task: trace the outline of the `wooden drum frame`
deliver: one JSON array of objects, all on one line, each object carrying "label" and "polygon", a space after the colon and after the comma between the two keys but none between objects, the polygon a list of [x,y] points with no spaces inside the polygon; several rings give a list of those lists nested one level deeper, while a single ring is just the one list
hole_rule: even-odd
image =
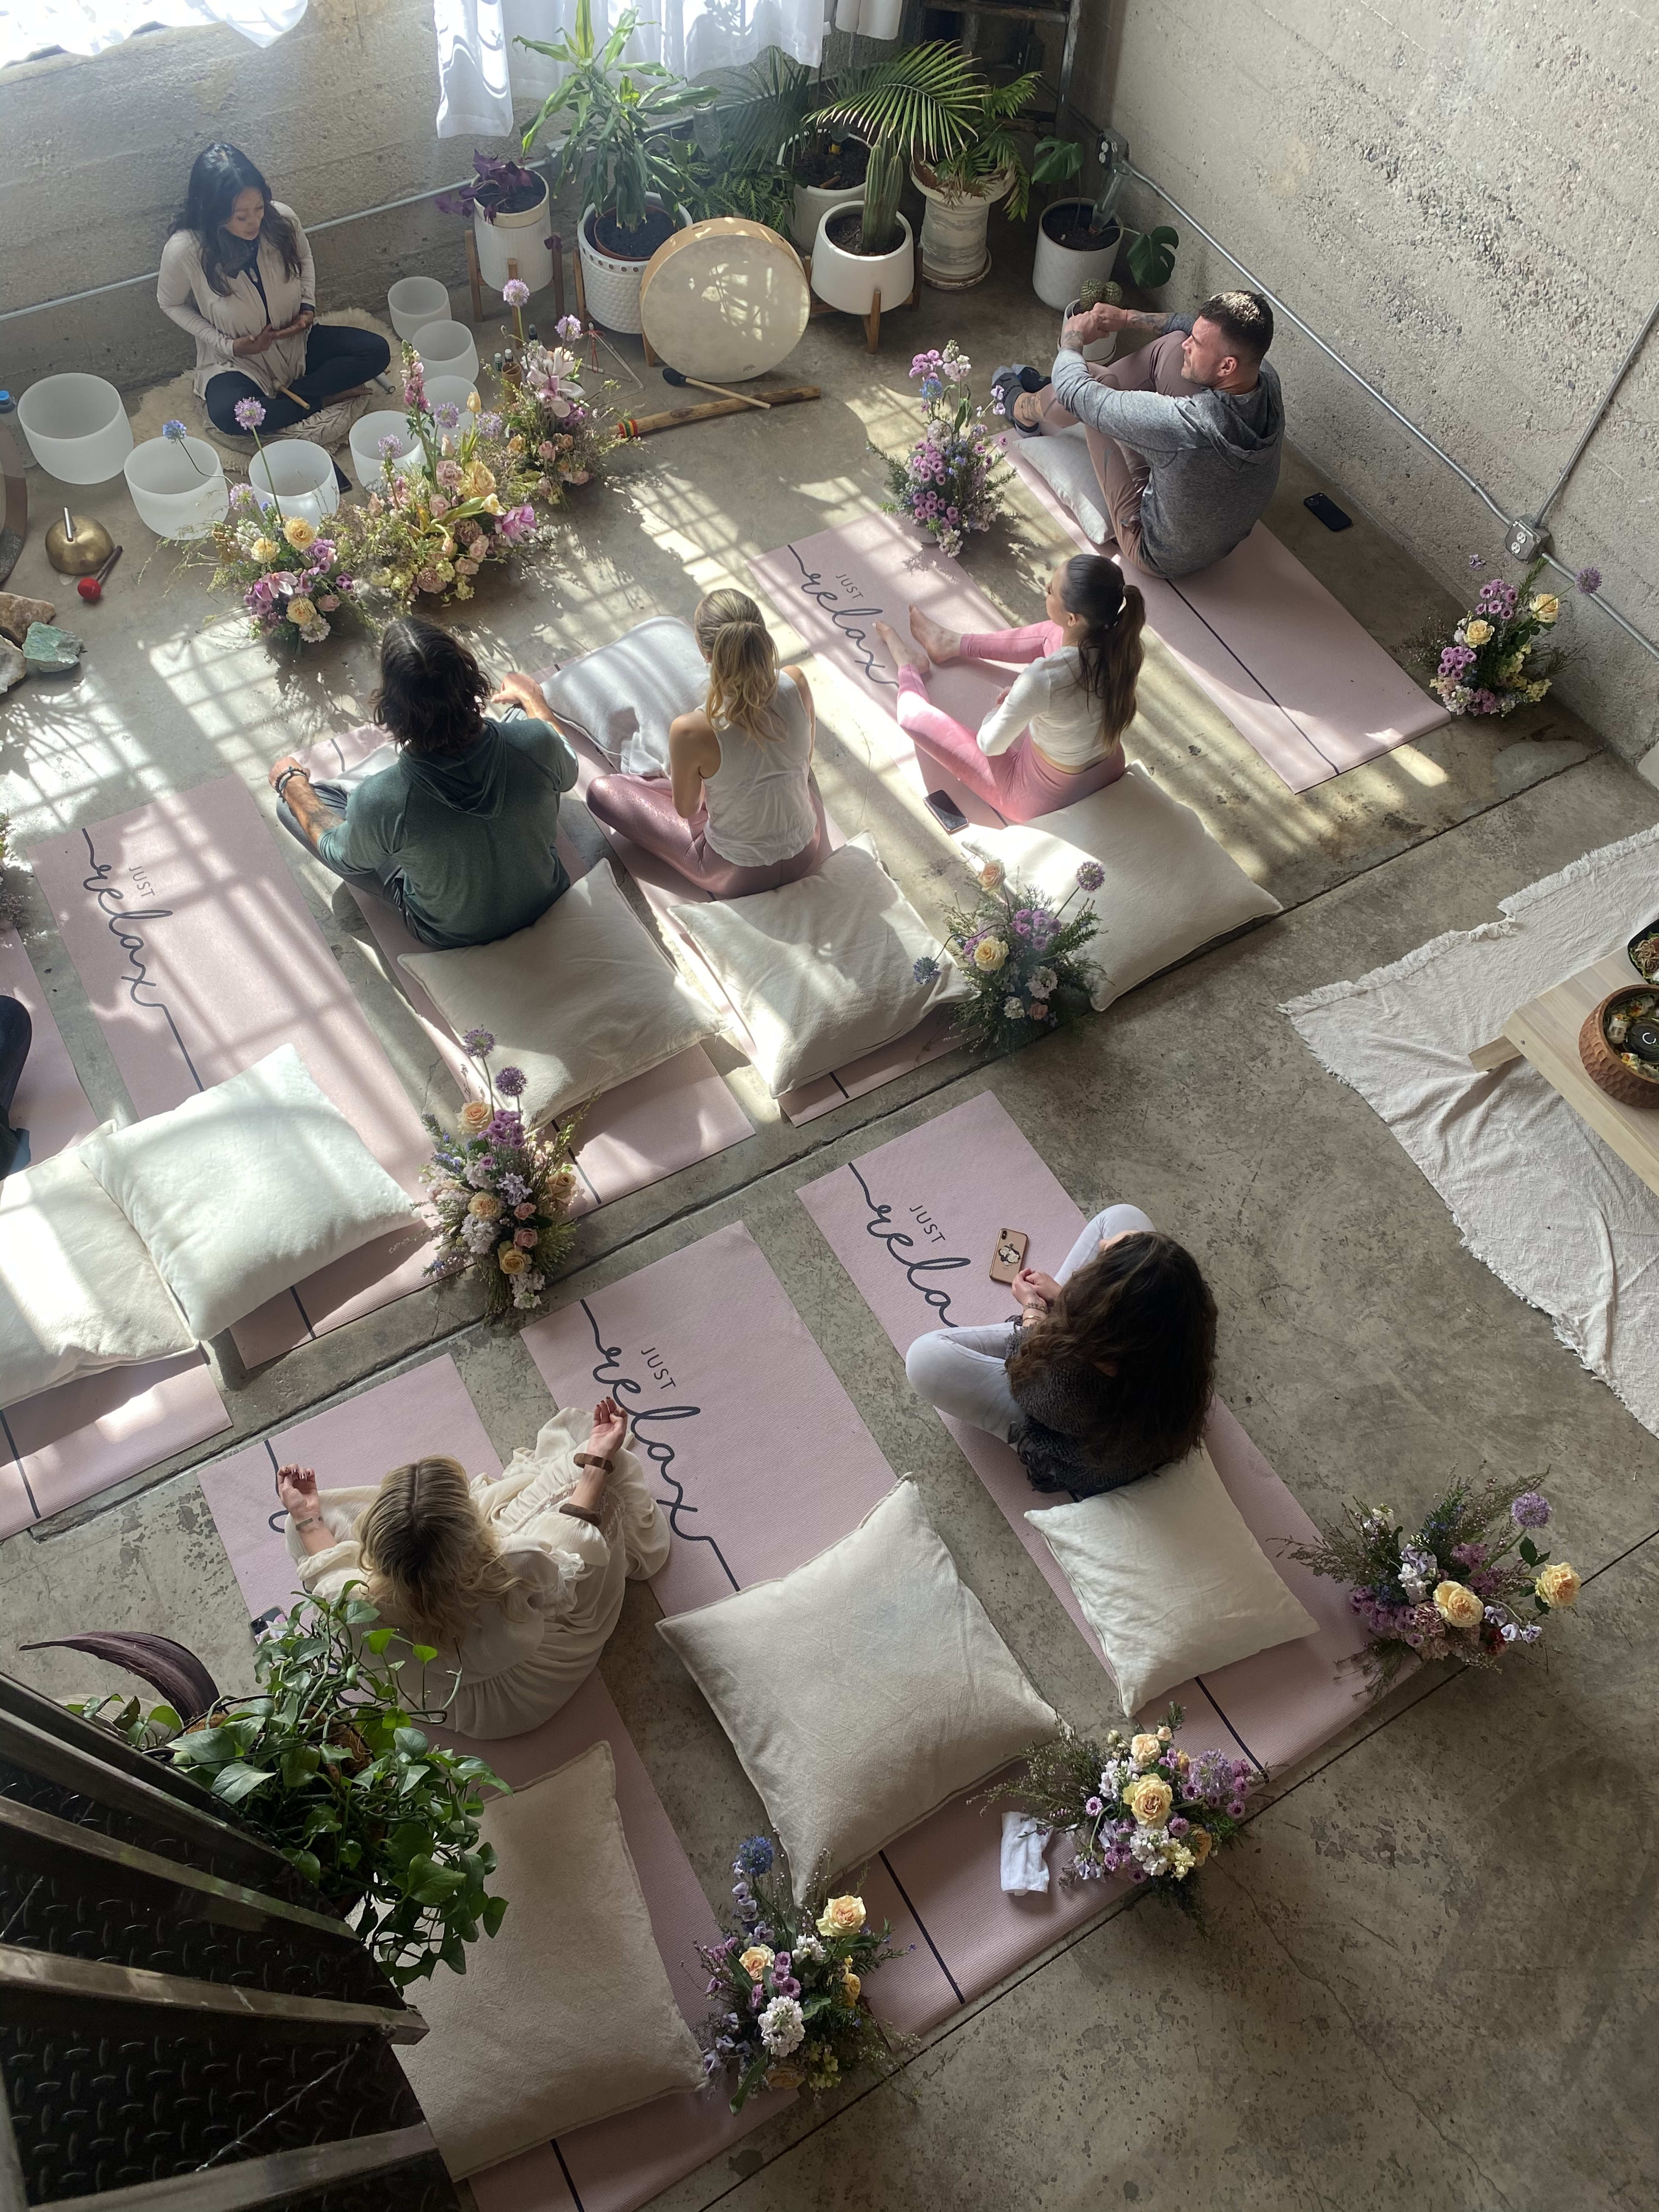
[{"label": "wooden drum frame", "polygon": [[641,317],[647,359],[660,361],[685,376],[725,386],[749,381],[778,367],[792,353],[805,332],[812,306],[810,285],[796,248],[770,228],[746,219],[720,216],[692,224],[668,239],[649,259],[641,283]]}]

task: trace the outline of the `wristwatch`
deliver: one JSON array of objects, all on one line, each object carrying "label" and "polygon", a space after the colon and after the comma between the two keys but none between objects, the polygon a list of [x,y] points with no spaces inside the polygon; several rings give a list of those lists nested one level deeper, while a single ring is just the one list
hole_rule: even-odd
[{"label": "wristwatch", "polygon": [[574,1463],[579,1468],[592,1466],[602,1468],[607,1474],[614,1472],[614,1462],[612,1459],[583,1452],[574,1454]]}]

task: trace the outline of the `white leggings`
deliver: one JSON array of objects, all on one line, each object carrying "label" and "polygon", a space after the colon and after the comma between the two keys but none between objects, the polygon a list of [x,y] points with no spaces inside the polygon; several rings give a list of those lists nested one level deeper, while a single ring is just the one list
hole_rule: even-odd
[{"label": "white leggings", "polygon": [[[1007,1381],[1006,1361],[1014,1342],[1015,1323],[1006,1322],[986,1327],[939,1330],[919,1337],[906,1354],[906,1370],[912,1385],[940,1412],[1008,1441],[1012,1429],[1023,1418]],[[1142,1211],[1127,1204],[1103,1208],[1086,1225],[1054,1279],[1063,1285],[1077,1269],[1097,1257],[1101,1243],[1127,1231],[1151,1231],[1155,1225]]]}]

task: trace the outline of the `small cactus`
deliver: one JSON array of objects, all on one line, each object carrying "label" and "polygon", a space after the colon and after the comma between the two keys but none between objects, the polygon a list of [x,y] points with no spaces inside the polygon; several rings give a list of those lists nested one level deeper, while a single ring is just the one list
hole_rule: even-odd
[{"label": "small cactus", "polygon": [[1085,310],[1101,304],[1120,305],[1123,295],[1121,285],[1109,280],[1090,279],[1084,283],[1081,292],[1081,306]]}]

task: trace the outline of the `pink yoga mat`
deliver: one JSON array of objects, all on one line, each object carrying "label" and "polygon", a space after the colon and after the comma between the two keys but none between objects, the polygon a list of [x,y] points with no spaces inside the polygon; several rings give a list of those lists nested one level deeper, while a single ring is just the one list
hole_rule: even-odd
[{"label": "pink yoga mat", "polygon": [[[314,1078],[388,1171],[413,1195],[419,1195],[418,1170],[429,1148],[417,1115],[331,957],[245,784],[232,775],[33,848],[30,856],[133,1102],[143,1116],[163,1112],[291,1042]],[[420,1285],[427,1257],[425,1229],[411,1226],[336,1263],[238,1323],[233,1333],[244,1361],[254,1365]]]},{"label": "pink yoga mat", "polygon": [[[1146,600],[1149,625],[1254,748],[1293,791],[1305,790],[1440,726],[1450,718],[1443,705],[1410,677],[1343,606],[1263,525],[1258,523],[1245,541],[1211,568],[1173,581],[1133,571]],[[1005,434],[1003,449],[1037,500],[1082,550],[1099,550],[1030,462],[1026,439]]]},{"label": "pink yoga mat", "polygon": [[[993,1095],[987,1091],[799,1191],[800,1199],[900,1351],[932,1328],[981,1325],[1007,1317],[1011,1296],[988,1277],[996,1231],[1006,1224],[1028,1231],[1030,1264],[1052,1271],[1062,1263],[1085,1220]],[[1318,1633],[1222,1669],[1172,1693],[1188,1709],[1189,1745],[1228,1739],[1264,1767],[1280,1768],[1303,1757],[1364,1710],[1352,1673],[1338,1670],[1364,1640],[1339,1584],[1313,1577],[1283,1557],[1284,1543],[1311,1540],[1314,1525],[1256,1451],[1228,1408],[1216,1401],[1205,1440],[1230,1497],[1293,1593],[1321,1625]],[[945,1423],[1091,1648],[1103,1656],[1057,1564],[1024,1513],[1056,1501],[1033,1490],[1012,1449],[982,1432],[950,1420]]]},{"label": "pink yoga mat", "polygon": [[751,1583],[784,1574],[850,1531],[892,1484],[890,1469],[747,1229],[735,1223],[528,1326],[522,1340],[559,1405],[588,1405],[611,1391],[632,1415],[634,1445],[647,1459],[678,1540],[652,1587],[666,1613],[713,1602]]}]

